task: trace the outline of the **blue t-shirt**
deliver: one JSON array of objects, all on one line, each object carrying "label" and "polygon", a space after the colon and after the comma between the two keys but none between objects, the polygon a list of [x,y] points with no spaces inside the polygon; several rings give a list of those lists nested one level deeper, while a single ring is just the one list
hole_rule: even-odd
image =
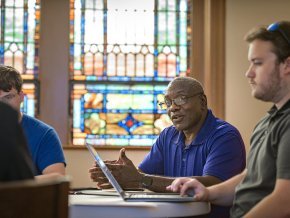
[{"label": "blue t-shirt", "polygon": [[21,123],[28,145],[30,151],[32,156],[33,161],[37,171],[37,175],[41,175],[43,170],[50,165],[57,163],[64,163],[66,166],[64,155],[61,144],[60,140],[55,130],[50,126],[46,124],[41,121],[27,115],[23,114]]},{"label": "blue t-shirt", "polygon": [[[179,131],[173,126],[167,128],[162,131],[148,154],[139,166],[139,169],[148,174],[168,176],[171,177],[179,177],[202,176],[208,175],[216,177],[224,181],[242,172],[245,167],[246,161],[246,155],[244,143],[238,130],[233,126],[226,122],[215,117],[209,109],[205,122],[195,138],[189,146],[185,147],[185,137],[183,133]],[[226,217],[221,214],[225,214],[229,215],[229,208],[214,207],[211,213],[211,217]]]}]

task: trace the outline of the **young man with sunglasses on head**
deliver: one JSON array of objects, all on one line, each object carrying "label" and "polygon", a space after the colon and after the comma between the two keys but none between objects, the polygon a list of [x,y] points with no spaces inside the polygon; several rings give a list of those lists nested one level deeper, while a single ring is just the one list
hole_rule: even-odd
[{"label": "young man with sunglasses on head", "polygon": [[282,217],[290,217],[290,163],[289,159],[290,149],[290,21],[282,21],[271,25],[267,28],[261,27],[253,30],[246,35],[246,40],[249,44],[248,58],[250,62],[250,66],[246,74],[252,89],[252,95],[256,98],[263,101],[275,103],[268,113],[255,127],[251,140],[251,146],[247,162],[247,168],[242,173],[223,183],[207,188],[196,180],[188,178],[183,178],[175,180],[167,190],[178,191],[183,194],[190,189],[194,189],[196,199],[202,201],[208,201],[217,205],[232,206],[231,213],[232,218],[242,217],[246,218],[251,217],[258,218],[273,217],[277,218]]},{"label": "young man with sunglasses on head", "polygon": [[[191,176],[197,179],[207,186],[213,185],[221,182],[243,171],[245,167],[245,149],[243,141],[237,129],[228,123],[215,117],[212,112],[207,106],[207,100],[202,85],[195,79],[188,77],[179,77],[171,81],[165,93],[164,105],[166,106],[168,114],[173,123],[173,125],[163,130],[153,145],[151,150],[139,166],[138,171],[131,161],[126,157],[124,148],[121,150],[119,160],[106,163],[116,178],[123,188],[129,188],[140,187],[159,192],[165,192],[167,187],[174,179],[174,177]],[[96,182],[99,187],[103,188],[107,188],[108,182],[105,178],[100,169],[96,166],[89,170],[92,180]],[[211,217],[229,217],[229,208],[223,207],[213,207]]]},{"label": "young man with sunglasses on head", "polygon": [[9,105],[15,109],[18,113],[20,123],[23,129],[32,158],[37,172],[35,174],[36,178],[41,178],[48,177],[55,174],[65,175],[65,160],[60,140],[57,134],[54,129],[41,121],[20,112],[20,108],[24,98],[24,94],[22,90],[22,84],[23,82],[20,74],[17,70],[10,66],[0,65],[0,101],[5,103]]}]

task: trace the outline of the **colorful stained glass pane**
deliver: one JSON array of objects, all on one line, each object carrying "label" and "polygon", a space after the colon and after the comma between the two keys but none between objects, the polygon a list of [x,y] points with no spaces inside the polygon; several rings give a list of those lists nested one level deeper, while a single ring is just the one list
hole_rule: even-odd
[{"label": "colorful stained glass pane", "polygon": [[[73,140],[74,144],[82,144],[87,140],[92,143],[103,142],[97,145],[124,145],[124,140],[119,141],[119,139],[126,139],[127,145],[134,145],[133,141],[137,139],[141,140],[143,146],[150,146],[158,134],[167,126],[171,124],[165,111],[157,107],[159,101],[163,100],[163,93],[166,85],[121,85],[99,84],[97,85],[74,85],[73,90],[73,132],[74,136]],[[138,143],[139,147],[142,144]]]},{"label": "colorful stained glass pane", "polygon": [[1,19],[0,28],[0,63],[3,64],[12,66],[20,72],[24,81],[23,89],[25,94],[24,101],[21,108],[22,111],[32,116],[36,116],[38,111],[39,94],[38,96],[39,89],[38,70],[39,62],[38,64],[39,34],[40,8],[40,0],[2,0],[0,14]]},{"label": "colorful stained glass pane", "polygon": [[25,83],[23,84],[24,100],[21,106],[21,110],[22,112],[27,114],[33,117],[38,113],[38,108],[37,108],[34,106],[38,104],[38,99],[35,91],[37,86],[33,83]]},{"label": "colorful stained glass pane", "polygon": [[163,100],[163,94],[169,81],[177,76],[184,75],[189,71],[190,45],[190,12],[187,0],[144,0],[140,1],[132,0],[121,1],[117,0],[70,0],[70,61],[71,94],[72,128],[72,141],[74,145],[82,145],[87,141],[100,146],[112,145],[117,146],[151,146],[160,132],[171,123],[165,111],[157,107],[159,101]]}]

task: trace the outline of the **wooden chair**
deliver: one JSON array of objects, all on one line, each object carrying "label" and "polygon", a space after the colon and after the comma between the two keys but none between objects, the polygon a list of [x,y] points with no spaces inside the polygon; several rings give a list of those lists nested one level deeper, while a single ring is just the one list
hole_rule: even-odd
[{"label": "wooden chair", "polygon": [[59,177],[51,180],[30,180],[13,182],[5,183],[0,183],[0,217],[3,218],[68,218],[68,203],[69,181],[68,177]]}]

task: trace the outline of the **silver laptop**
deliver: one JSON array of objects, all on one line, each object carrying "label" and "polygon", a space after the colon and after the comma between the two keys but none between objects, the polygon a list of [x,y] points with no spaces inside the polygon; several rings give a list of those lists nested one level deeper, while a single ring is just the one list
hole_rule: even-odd
[{"label": "silver laptop", "polygon": [[120,196],[126,201],[138,201],[159,202],[189,202],[196,201],[192,198],[194,197],[186,196],[180,196],[179,194],[171,193],[162,193],[146,192],[130,193],[123,190],[106,165],[97,152],[93,146],[93,145],[86,143],[86,145],[88,149],[103,172],[111,184]]}]

